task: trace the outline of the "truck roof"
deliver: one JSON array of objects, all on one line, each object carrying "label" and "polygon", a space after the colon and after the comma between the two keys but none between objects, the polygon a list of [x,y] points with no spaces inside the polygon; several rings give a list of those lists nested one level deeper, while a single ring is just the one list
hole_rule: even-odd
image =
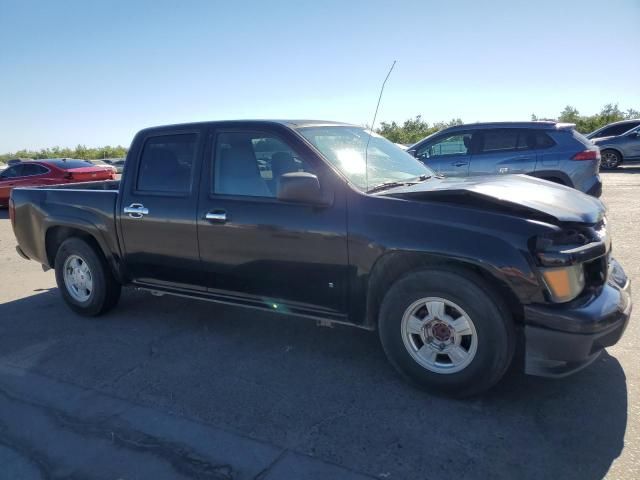
[{"label": "truck roof", "polygon": [[219,120],[195,122],[177,124],[163,125],[148,127],[142,130],[143,131],[158,129],[167,129],[186,128],[206,125],[229,124],[275,124],[284,125],[290,128],[297,128],[315,126],[355,126],[357,125],[342,122],[322,120],[296,119],[237,119],[235,120]]}]

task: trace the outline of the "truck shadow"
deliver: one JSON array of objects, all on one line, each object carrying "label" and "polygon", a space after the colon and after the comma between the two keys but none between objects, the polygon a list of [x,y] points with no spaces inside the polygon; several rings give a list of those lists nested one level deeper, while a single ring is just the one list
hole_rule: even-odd
[{"label": "truck shadow", "polygon": [[606,353],[586,370],[562,380],[548,380],[511,373],[493,390],[481,397],[462,401],[443,398],[417,390],[400,379],[385,358],[375,333],[346,328],[319,328],[307,320],[169,297],[156,298],[141,292],[126,290],[118,308],[103,317],[88,320],[68,312],[54,288],[0,305],[0,365],[4,363],[162,410],[176,413],[375,476],[382,472],[395,479],[436,478],[556,478],[601,479],[622,450],[628,409],[626,377],[618,361]]}]

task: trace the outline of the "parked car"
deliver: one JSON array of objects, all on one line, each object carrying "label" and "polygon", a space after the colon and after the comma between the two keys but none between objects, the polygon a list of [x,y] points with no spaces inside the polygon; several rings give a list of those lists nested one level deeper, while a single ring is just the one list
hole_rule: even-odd
[{"label": "parked car", "polygon": [[588,139],[592,140],[605,137],[612,137],[621,135],[637,127],[640,127],[640,119],[631,119],[610,123],[590,133],[585,135]]},{"label": "parked car", "polygon": [[[482,392],[497,382],[511,364],[517,345],[527,373],[561,377],[594,361],[604,348],[617,342],[628,324],[631,308],[628,279],[613,257],[604,205],[599,200],[567,187],[524,175],[445,179],[382,137],[354,125],[307,121],[239,121],[198,123],[145,129],[136,135],[126,161],[127,173],[122,180],[13,190],[10,216],[21,256],[55,269],[60,294],[72,311],[91,316],[102,314],[117,305],[122,285],[133,285],[158,295],[170,294],[315,319],[322,325],[345,324],[378,331],[388,359],[406,377],[427,388],[459,396]],[[267,143],[278,147],[260,151],[268,172],[258,167],[258,146]]]},{"label": "parked car", "polygon": [[459,177],[522,173],[571,187],[596,197],[601,196],[602,186],[599,174],[600,153],[589,140],[573,129],[574,125],[551,122],[501,122],[497,123],[481,123],[453,126],[432,134],[409,148],[410,153],[440,174]]},{"label": "parked car", "polygon": [[16,163],[0,172],[0,206],[7,206],[12,189],[19,187],[50,185],[98,180],[113,179],[112,169],[95,166],[89,162],[83,160],[65,159],[50,159]]},{"label": "parked car", "polygon": [[90,162],[94,165],[96,166],[108,168],[115,174],[119,173],[118,172],[116,167],[111,164],[106,162],[105,160],[98,159],[95,159],[91,160],[87,160]]},{"label": "parked car", "polygon": [[601,149],[601,168],[606,170],[610,169],[614,169],[625,163],[635,163],[640,161],[640,119],[628,120],[612,123],[587,135],[590,140]]},{"label": "parked car", "polygon": [[109,159],[104,159],[103,161],[114,167],[116,169],[116,173],[121,174],[123,173],[124,166],[125,162],[125,158],[111,158]]}]

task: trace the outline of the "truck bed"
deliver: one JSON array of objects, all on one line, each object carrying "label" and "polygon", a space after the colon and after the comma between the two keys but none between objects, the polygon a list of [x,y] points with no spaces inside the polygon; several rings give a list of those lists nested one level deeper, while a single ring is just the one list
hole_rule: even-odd
[{"label": "truck bed", "polygon": [[93,234],[103,250],[119,257],[119,247],[117,243],[116,224],[116,208],[118,195],[119,180],[75,183],[42,187],[27,187],[14,189],[11,196],[14,210],[14,232],[22,253],[28,257],[52,268],[53,259],[47,253],[47,242],[51,242],[58,230],[62,228],[71,228]]},{"label": "truck bed", "polygon": [[23,187],[26,189],[43,189],[66,190],[112,190],[119,191],[120,180],[105,180],[103,181],[83,182],[71,183],[56,185],[36,187]]}]

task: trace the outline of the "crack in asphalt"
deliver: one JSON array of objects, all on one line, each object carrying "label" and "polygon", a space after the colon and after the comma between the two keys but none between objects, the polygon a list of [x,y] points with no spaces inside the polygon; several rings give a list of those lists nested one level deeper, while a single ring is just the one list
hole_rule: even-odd
[{"label": "crack in asphalt", "polygon": [[[118,425],[110,425],[103,419],[96,421],[83,421],[54,408],[20,397],[0,388],[0,394],[11,401],[28,405],[41,411],[57,425],[62,429],[76,434],[82,437],[91,437],[110,440],[116,446],[140,453],[153,455],[170,464],[174,471],[191,478],[206,480],[232,480],[235,472],[230,464],[215,464],[208,461],[185,445],[175,442],[169,442],[143,432],[126,428]],[[0,443],[19,452],[36,464],[46,480],[58,478],[52,474],[52,462],[40,453],[13,436],[6,435],[7,426],[0,423]]]},{"label": "crack in asphalt", "polygon": [[158,353],[158,346],[168,339],[173,339],[190,331],[190,328],[186,327],[178,328],[174,331],[157,336],[150,340],[147,345],[148,354],[147,354],[146,358],[124,372],[112,379],[104,382],[94,388],[98,390],[102,390],[106,388],[113,388],[123,379],[136,372],[148,364],[151,359]]}]

